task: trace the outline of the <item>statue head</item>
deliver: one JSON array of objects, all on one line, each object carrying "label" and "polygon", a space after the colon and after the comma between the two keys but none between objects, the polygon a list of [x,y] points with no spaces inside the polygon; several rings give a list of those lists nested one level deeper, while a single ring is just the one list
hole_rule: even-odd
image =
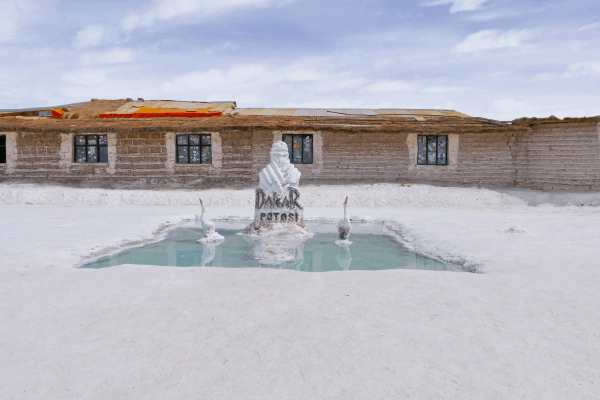
[{"label": "statue head", "polygon": [[290,164],[288,149],[288,147],[286,143],[282,141],[278,141],[273,144],[270,152],[271,158],[271,162],[275,163],[281,169],[286,166]]}]

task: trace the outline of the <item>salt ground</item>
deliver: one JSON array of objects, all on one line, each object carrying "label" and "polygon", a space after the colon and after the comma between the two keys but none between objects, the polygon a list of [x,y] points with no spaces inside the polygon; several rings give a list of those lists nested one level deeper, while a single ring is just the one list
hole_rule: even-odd
[{"label": "salt ground", "polygon": [[199,214],[198,196],[202,197],[212,218],[252,218],[253,190],[186,192],[114,191],[0,184],[0,250],[0,399],[213,399],[597,399],[600,388],[600,203],[598,193],[545,192],[387,185],[301,187],[307,217],[333,219],[342,217],[342,201],[348,194],[350,218],[385,219],[414,249],[481,273],[400,270],[311,273],[271,269],[183,268],[124,265],[98,270],[73,268],[91,255],[156,238],[170,226]]}]

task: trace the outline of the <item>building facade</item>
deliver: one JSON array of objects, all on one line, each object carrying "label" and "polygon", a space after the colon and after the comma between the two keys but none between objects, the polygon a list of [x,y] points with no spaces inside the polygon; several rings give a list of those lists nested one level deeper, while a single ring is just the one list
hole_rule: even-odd
[{"label": "building facade", "polygon": [[0,181],[17,182],[42,182],[90,187],[137,188],[203,188],[233,186],[248,187],[256,185],[259,171],[269,162],[269,151],[273,142],[283,139],[288,145],[290,159],[301,172],[303,184],[338,184],[374,182],[421,183],[448,185],[478,185],[490,187],[523,187],[537,189],[600,189],[600,120],[596,118],[564,119],[522,119],[507,123],[471,117],[450,110],[359,110],[237,109],[234,103],[193,103],[186,109],[181,102],[162,102],[160,108],[151,102],[124,101],[123,105],[115,109],[114,100],[107,109],[97,102],[76,106],[53,118],[12,115],[0,118]]}]

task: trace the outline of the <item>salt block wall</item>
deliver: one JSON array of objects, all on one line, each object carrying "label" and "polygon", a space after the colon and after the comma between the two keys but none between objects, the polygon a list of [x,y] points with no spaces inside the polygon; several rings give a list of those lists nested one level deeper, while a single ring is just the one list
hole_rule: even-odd
[{"label": "salt block wall", "polygon": [[[164,177],[165,173],[165,165],[167,158],[166,133],[136,132],[125,132],[116,132],[116,151],[115,174],[120,176],[149,178],[160,177]],[[75,163],[71,168],[82,165],[86,166],[90,164],[79,163]]]},{"label": "salt block wall", "polygon": [[583,189],[600,188],[600,124],[596,122],[584,122],[582,123],[547,123],[536,125],[531,134],[526,135],[520,140],[518,156],[516,161],[517,173],[517,186],[542,189],[561,188],[579,188]]},{"label": "salt block wall", "polygon": [[406,134],[396,133],[387,133],[365,132],[361,133],[337,132],[325,132],[323,136],[323,170],[318,178],[349,181],[355,180],[364,181],[368,180],[383,181],[394,181],[406,175],[407,168],[409,161],[406,140]]},{"label": "salt block wall", "polygon": [[313,133],[313,165],[296,165],[302,173],[302,183],[393,182],[415,182],[441,184],[479,184],[489,186],[517,186],[535,188],[561,188],[600,189],[600,129],[597,122],[578,123],[547,123],[534,125],[531,130],[497,130],[470,132],[444,131],[443,126],[435,133],[448,135],[448,166],[416,166],[416,133],[394,132],[298,129],[286,131],[252,128],[211,131],[206,129],[190,130],[182,133],[212,133],[213,163],[209,165],[179,165],[175,159],[175,132],[100,129],[94,134],[107,134],[109,143],[109,162],[102,164],[73,163],[73,133],[35,132],[7,132],[7,151],[11,162],[0,166],[0,180],[47,181],[77,185],[113,187],[198,188],[232,185],[252,186],[257,183],[260,170],[269,162],[271,144],[287,133]]},{"label": "salt block wall", "polygon": [[459,136],[459,148],[457,165],[453,172],[452,178],[458,182],[463,183],[491,184],[501,186],[515,185],[516,171],[514,164],[518,151],[515,147],[515,143],[520,139],[521,133],[496,133],[472,133]]},{"label": "salt block wall", "polygon": [[304,165],[297,166],[303,174],[302,178],[303,182],[349,181],[406,182],[482,184],[504,186],[514,185],[516,170],[513,164],[517,150],[514,145],[519,136],[515,133],[500,135],[496,133],[473,133],[463,134],[449,133],[448,162],[447,166],[417,165],[417,134],[397,133],[375,133],[369,132],[361,133],[329,132],[323,134],[323,169],[318,173],[314,173]]},{"label": "salt block wall", "polygon": [[53,176],[60,175],[59,164],[61,140],[61,135],[57,133],[17,133],[16,138],[16,150],[17,154],[14,174],[24,175],[33,177],[46,178]]}]

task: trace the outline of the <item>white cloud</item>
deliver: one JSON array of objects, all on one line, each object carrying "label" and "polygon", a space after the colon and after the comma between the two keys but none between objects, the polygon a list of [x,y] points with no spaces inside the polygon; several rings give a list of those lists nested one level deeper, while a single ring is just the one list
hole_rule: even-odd
[{"label": "white cloud", "polygon": [[600,22],[595,22],[597,23],[588,24],[583,26],[576,30],[578,31],[591,30],[595,29],[600,28]]},{"label": "white cloud", "polygon": [[53,56],[55,52],[52,47],[47,46],[42,48],[29,48],[23,49],[20,53],[20,58],[29,59],[36,59],[49,58]]},{"label": "white cloud", "polygon": [[581,63],[570,64],[563,76],[567,78],[592,77],[600,77],[600,62],[585,62]]},{"label": "white cloud", "polygon": [[517,47],[521,45],[524,41],[532,36],[531,30],[512,30],[505,32],[493,29],[491,30],[483,30],[470,35],[463,41],[455,46],[455,50],[460,53],[474,52],[479,51],[501,48]]},{"label": "white cloud", "polygon": [[561,73],[545,73],[539,74],[535,76],[535,80],[545,81],[548,80],[564,79],[585,78],[591,78],[600,77],[600,62],[583,62],[579,63],[575,63],[568,66],[565,72]]},{"label": "white cloud", "polygon": [[156,21],[165,20],[186,16],[206,16],[233,9],[247,7],[263,7],[283,5],[291,2],[291,0],[222,0],[218,1],[198,0],[154,0],[154,3],[149,10],[142,14],[132,14],[122,20],[122,28],[127,31],[131,31],[138,28],[152,26]]},{"label": "white cloud", "polygon": [[509,98],[507,99],[499,99],[493,102],[493,106],[495,113],[500,119],[509,120],[520,117],[524,116],[528,116],[539,115],[540,108],[534,106],[529,103]]},{"label": "white cloud", "polygon": [[202,92],[215,91],[233,93],[253,88],[262,88],[278,84],[293,84],[311,82],[326,82],[331,75],[317,67],[311,67],[305,62],[298,62],[287,66],[273,67],[257,64],[232,67],[226,70],[218,69],[213,69],[206,71],[196,71],[181,75],[166,82],[161,86],[163,90],[170,93],[186,92],[190,90],[197,90]]},{"label": "white cloud", "polygon": [[35,9],[36,8],[32,0],[8,0],[6,1],[0,1],[0,43],[13,41],[17,36],[20,27]]},{"label": "white cloud", "polygon": [[112,49],[107,51],[90,52],[86,52],[80,55],[79,59],[82,64],[87,65],[116,64],[121,63],[127,63],[133,60],[134,54],[131,50],[118,47]]},{"label": "white cloud", "polygon": [[435,6],[440,5],[451,4],[450,13],[454,13],[462,11],[472,11],[482,8],[480,7],[489,0],[437,0],[431,2],[425,3],[424,6]]},{"label": "white cloud", "polygon": [[101,25],[90,25],[82,30],[78,31],[74,41],[75,47],[80,48],[99,45],[102,41],[105,32],[105,28]]},{"label": "white cloud", "polygon": [[67,73],[61,75],[61,80],[66,84],[78,86],[95,86],[105,84],[109,82],[107,77],[108,71],[100,69],[96,69],[84,68],[73,72]]},{"label": "white cloud", "polygon": [[364,91],[369,92],[375,93],[390,92],[416,92],[419,88],[415,83],[403,81],[393,81],[385,80],[387,81],[382,81],[371,84],[364,88]]},{"label": "white cloud", "polygon": [[435,93],[446,93],[466,90],[466,88],[438,85],[429,85],[414,81],[412,82],[396,80],[385,80],[370,84],[364,88],[365,92],[377,93],[394,92],[401,92],[412,93],[416,92]]}]

